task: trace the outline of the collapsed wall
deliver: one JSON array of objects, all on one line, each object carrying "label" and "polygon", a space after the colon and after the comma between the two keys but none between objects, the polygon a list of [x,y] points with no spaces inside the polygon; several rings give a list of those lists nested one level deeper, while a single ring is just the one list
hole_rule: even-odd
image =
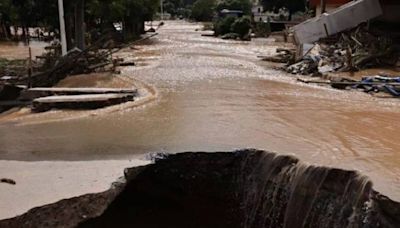
[{"label": "collapsed wall", "polygon": [[273,227],[400,227],[400,204],[380,195],[372,189],[372,183],[365,177],[356,172],[330,168],[305,165],[295,158],[257,150],[242,150],[230,153],[184,153],[162,156],[156,159],[155,163],[146,166],[126,169],[125,174],[126,182],[113,185],[108,191],[60,201],[56,203],[33,209],[25,214],[11,219],[0,221],[0,227],[175,227],[239,227],[250,228]]}]

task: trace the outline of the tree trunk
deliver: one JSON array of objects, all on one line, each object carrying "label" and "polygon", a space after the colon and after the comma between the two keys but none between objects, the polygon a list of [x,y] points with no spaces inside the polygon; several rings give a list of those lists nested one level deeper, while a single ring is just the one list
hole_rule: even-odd
[{"label": "tree trunk", "polygon": [[74,39],[73,38],[74,36],[73,31],[74,23],[73,16],[70,12],[66,12],[65,15],[66,34],[67,46],[67,50],[71,50],[75,45]]},{"label": "tree trunk", "polygon": [[8,36],[5,24],[2,22],[0,22],[1,23],[0,32],[1,39],[5,39],[8,40]]},{"label": "tree trunk", "polygon": [[3,26],[5,26],[5,31],[8,38],[9,39],[11,39],[12,36],[11,31],[10,25],[11,24],[7,23]]},{"label": "tree trunk", "polygon": [[75,43],[78,48],[82,50],[85,48],[85,33],[84,14],[84,0],[78,0],[78,1],[75,6]]}]

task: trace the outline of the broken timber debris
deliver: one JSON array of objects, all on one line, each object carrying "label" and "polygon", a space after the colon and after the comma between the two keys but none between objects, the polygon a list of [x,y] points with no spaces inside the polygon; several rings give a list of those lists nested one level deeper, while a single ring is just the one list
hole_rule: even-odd
[{"label": "broken timber debris", "polygon": [[[35,69],[36,73],[29,75],[24,75],[2,76],[0,79],[0,100],[3,101],[0,105],[0,113],[14,107],[29,104],[33,99],[44,96],[57,95],[101,94],[112,94],[110,93],[120,94],[125,93],[130,94],[129,97],[137,95],[137,89],[119,89],[97,88],[52,88],[39,88],[21,91],[20,86],[13,86],[19,84],[28,84],[34,86],[52,86],[68,75],[87,73],[92,72],[99,68],[111,66],[113,70],[116,66],[132,66],[135,62],[123,62],[123,58],[112,59],[112,54],[122,49],[133,45],[137,43],[158,35],[159,34],[155,33],[129,43],[121,45],[116,48],[104,49],[104,45],[110,38],[110,34],[104,36],[94,43],[83,50],[77,48],[70,50],[66,56],[59,57],[57,53],[58,48],[56,44],[46,48],[51,51],[41,58],[38,58],[43,60],[42,68],[51,68],[44,71],[38,71]],[[109,104],[123,103],[119,101],[115,103],[113,99]],[[93,105],[93,107],[100,107],[103,105]],[[11,98],[10,94],[17,94]],[[14,89],[11,93],[9,89]],[[92,107],[92,105],[87,106]]]},{"label": "broken timber debris", "polygon": [[[83,50],[75,48],[69,51],[66,56],[59,57],[59,55],[49,53],[42,58],[38,58],[47,61],[46,68],[50,68],[50,69],[33,73],[30,78],[26,75],[19,77],[18,82],[27,84],[31,79],[32,86],[52,86],[62,79],[69,75],[88,73],[95,71],[100,68],[104,68],[108,65],[113,65],[113,62],[111,58],[112,54],[117,52],[124,48],[131,46],[137,43],[155,36],[159,34],[155,33],[150,35],[123,45],[121,45],[116,48],[105,49],[104,44],[111,39],[111,34],[107,34],[94,43]],[[55,50],[55,47],[51,47],[49,50]]]},{"label": "broken timber debris", "polygon": [[310,80],[306,80],[299,78],[297,80],[304,83],[327,84],[333,88],[340,89],[360,89],[367,93],[371,93],[371,92],[375,93],[382,92],[387,93],[395,97],[400,97],[400,77],[394,77],[396,78],[391,77],[375,76],[368,76],[370,77],[365,77],[360,81],[350,80],[343,78],[338,81],[330,81]]},{"label": "broken timber debris", "polygon": [[[395,43],[397,38],[395,33],[390,34],[385,31],[379,31],[380,27],[370,23],[370,20],[375,18],[383,13],[379,0],[361,0],[359,1],[352,1],[329,13],[325,13],[318,17],[309,20],[295,26],[291,30],[294,34],[295,38],[295,42],[298,46],[296,56],[298,62],[290,65],[284,68],[287,72],[294,74],[309,75],[323,75],[329,72],[346,71],[356,71],[362,69],[380,66],[395,66],[399,61],[399,45]],[[263,60],[278,62],[285,62],[284,58],[278,56],[268,57]]]},{"label": "broken timber debris", "polygon": [[6,183],[12,185],[16,185],[16,182],[14,180],[7,178],[1,178],[0,181],[0,183]]},{"label": "broken timber debris", "polygon": [[335,35],[333,35],[326,39],[322,39],[316,44],[296,63],[286,67],[286,71],[293,74],[312,75],[323,75],[329,72],[357,71],[363,69],[374,67],[387,66],[395,66],[399,60],[400,52],[396,47],[394,39],[386,34],[375,32],[370,29],[368,29],[366,25],[362,25],[354,29]]},{"label": "broken timber debris", "polygon": [[294,63],[295,55],[295,51],[290,49],[278,48],[276,50],[277,54],[270,56],[258,56],[259,59],[260,57],[262,61],[266,61],[279,63],[283,63],[290,64]]}]

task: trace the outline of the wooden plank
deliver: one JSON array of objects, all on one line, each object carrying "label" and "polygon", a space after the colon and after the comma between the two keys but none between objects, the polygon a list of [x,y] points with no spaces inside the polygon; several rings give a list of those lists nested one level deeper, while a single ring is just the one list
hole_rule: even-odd
[{"label": "wooden plank", "polygon": [[126,94],[101,94],[79,95],[75,95],[53,96],[38,98],[33,100],[32,107],[32,111],[37,112],[43,112],[54,108],[61,109],[93,109],[102,108],[107,106],[114,105],[134,100],[134,95],[130,93]]},{"label": "wooden plank", "polygon": [[73,102],[78,102],[105,101],[110,99],[119,98],[124,98],[129,96],[133,96],[130,94],[96,94],[92,95],[71,95],[55,96],[51,96],[39,98],[36,99],[32,102],[45,103],[54,103]]},{"label": "wooden plank", "polygon": [[82,87],[75,88],[57,87],[34,87],[36,88],[32,88],[28,89],[28,92],[47,92],[51,94],[62,94],[66,95],[70,94],[72,95],[87,94],[94,94],[123,93],[127,93],[136,94],[138,89],[134,88],[104,88]]}]

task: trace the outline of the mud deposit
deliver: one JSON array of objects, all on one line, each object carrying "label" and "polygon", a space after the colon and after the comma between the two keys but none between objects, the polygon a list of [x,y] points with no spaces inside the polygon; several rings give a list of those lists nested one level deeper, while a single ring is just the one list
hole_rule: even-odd
[{"label": "mud deposit", "polygon": [[126,182],[115,183],[108,191],[96,194],[90,194],[60,201],[56,203],[33,209],[21,216],[6,220],[0,221],[0,227],[172,227],[258,227],[400,227],[400,204],[374,191],[368,178],[352,171],[305,165],[295,158],[257,150],[243,150],[230,153],[185,153],[159,156],[154,164],[125,170]]}]

